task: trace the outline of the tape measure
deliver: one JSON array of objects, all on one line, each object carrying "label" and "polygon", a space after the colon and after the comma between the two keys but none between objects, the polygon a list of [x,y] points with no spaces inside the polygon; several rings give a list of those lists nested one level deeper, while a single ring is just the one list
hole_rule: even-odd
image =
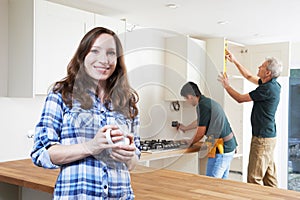
[{"label": "tape measure", "polygon": [[226,50],[228,47],[228,42],[226,39],[224,42],[224,59],[223,70],[223,74],[225,74],[227,70],[227,63],[226,54]]}]

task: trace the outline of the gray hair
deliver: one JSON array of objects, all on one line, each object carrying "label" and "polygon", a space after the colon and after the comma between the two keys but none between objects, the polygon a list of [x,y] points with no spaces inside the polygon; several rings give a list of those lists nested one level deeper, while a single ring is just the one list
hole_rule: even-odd
[{"label": "gray hair", "polygon": [[265,61],[269,62],[268,63],[267,69],[272,72],[271,73],[272,78],[276,78],[280,76],[280,74],[282,71],[282,65],[276,58],[272,57],[267,57]]}]

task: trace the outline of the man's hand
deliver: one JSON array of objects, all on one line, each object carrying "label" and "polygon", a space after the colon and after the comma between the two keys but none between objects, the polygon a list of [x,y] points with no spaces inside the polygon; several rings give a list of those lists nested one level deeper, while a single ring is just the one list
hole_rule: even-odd
[{"label": "man's hand", "polygon": [[183,132],[187,131],[186,130],[186,126],[182,124],[178,123],[177,128],[177,130],[181,130]]},{"label": "man's hand", "polygon": [[236,59],[232,53],[227,49],[225,49],[225,58],[229,61],[233,63],[237,60]]},{"label": "man's hand", "polygon": [[222,83],[222,86],[226,89],[228,86],[229,88],[229,83],[227,74],[225,73],[220,73],[218,76],[218,81]]}]

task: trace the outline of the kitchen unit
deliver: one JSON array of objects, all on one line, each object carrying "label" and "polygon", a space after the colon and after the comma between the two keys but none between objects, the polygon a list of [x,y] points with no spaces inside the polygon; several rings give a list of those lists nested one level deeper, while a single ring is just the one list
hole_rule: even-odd
[{"label": "kitchen unit", "polygon": [[[210,199],[219,200],[220,198],[225,199],[255,199],[259,200],[267,198],[270,199],[284,199],[288,200],[293,199],[300,199],[299,193],[294,191],[268,187],[215,178],[163,169],[152,170],[153,168],[138,166],[131,173],[132,186],[137,200],[142,199],[155,199],[159,200],[168,199]],[[55,181],[59,170],[52,170],[40,168],[33,165],[30,159],[25,160],[19,160],[8,162],[0,163],[0,182],[29,188],[49,193],[53,192]],[[47,197],[51,200],[51,195]]]},{"label": "kitchen unit", "polygon": [[[190,147],[187,141],[179,140],[181,141],[161,140],[147,140],[141,142],[142,152],[141,158],[138,164],[155,169],[170,169],[176,171],[198,174],[200,173],[199,169],[200,164],[198,159],[199,155],[198,155],[203,143],[199,142]],[[143,150],[146,146],[148,150]]]},{"label": "kitchen unit", "polygon": [[[32,97],[37,94],[46,94],[50,85],[55,81],[63,78],[66,74],[66,67],[81,37],[93,24],[93,14],[87,12],[63,6],[42,0],[26,0],[22,1],[14,0],[9,0],[8,15],[9,13],[9,55],[8,78],[8,87],[7,96],[14,97]],[[59,46],[58,44],[65,44]]]},{"label": "kitchen unit", "polygon": [[[7,74],[5,81],[7,88],[0,87],[2,96],[17,97],[32,97],[36,95],[43,95],[47,94],[49,87],[56,81],[60,80],[66,76],[66,70],[68,63],[73,55],[83,35],[92,28],[100,24],[113,30],[119,34],[125,32],[125,21],[117,20],[93,13],[50,2],[45,0],[9,0],[8,9],[8,28],[9,40],[8,64],[7,68],[0,69],[3,74]],[[124,41],[124,37],[120,40]]]}]

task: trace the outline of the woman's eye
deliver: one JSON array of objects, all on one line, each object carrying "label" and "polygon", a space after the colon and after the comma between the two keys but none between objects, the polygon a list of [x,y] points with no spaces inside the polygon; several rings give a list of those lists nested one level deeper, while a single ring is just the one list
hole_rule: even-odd
[{"label": "woman's eye", "polygon": [[97,54],[98,52],[99,54],[99,50],[95,49],[93,49],[89,52]]},{"label": "woman's eye", "polygon": [[106,53],[110,56],[115,56],[116,54],[116,52],[114,51],[109,51]]}]

